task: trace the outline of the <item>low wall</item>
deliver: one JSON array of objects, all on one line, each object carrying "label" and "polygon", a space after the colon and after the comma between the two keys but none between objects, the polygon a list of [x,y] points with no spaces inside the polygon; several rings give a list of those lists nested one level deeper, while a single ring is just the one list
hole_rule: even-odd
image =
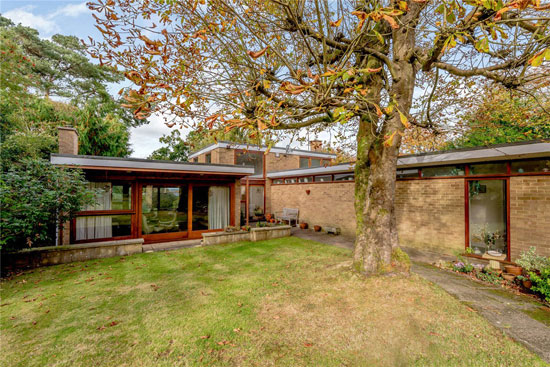
[{"label": "low wall", "polygon": [[74,262],[109,257],[130,255],[142,252],[143,238],[133,239],[90,243],[74,245],[33,248],[16,252],[2,254],[2,273],[11,272],[20,269],[26,269]]},{"label": "low wall", "polygon": [[250,234],[250,240],[254,242],[272,239],[276,238],[287,237],[291,235],[291,226],[279,226],[275,227],[252,228]]},{"label": "low wall", "polygon": [[291,226],[277,226],[275,227],[268,227],[252,228],[250,232],[246,231],[230,232],[221,232],[203,233],[203,245],[211,245],[222,244],[245,241],[250,241],[254,242],[276,238],[287,237],[291,235]]},{"label": "low wall", "polygon": [[250,241],[250,233],[247,231],[240,231],[236,232],[222,232],[202,233],[202,245],[213,245],[230,243],[244,241]]}]

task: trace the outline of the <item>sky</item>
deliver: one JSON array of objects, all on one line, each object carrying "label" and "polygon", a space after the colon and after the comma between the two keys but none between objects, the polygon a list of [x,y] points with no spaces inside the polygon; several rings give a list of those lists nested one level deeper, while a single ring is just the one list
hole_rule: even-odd
[{"label": "sky", "polygon": [[[37,29],[42,38],[49,38],[55,34],[74,35],[81,39],[87,40],[89,36],[95,39],[100,39],[100,33],[94,26],[94,19],[86,5],[86,1],[74,0],[37,0],[33,1],[17,0],[0,0],[0,13],[5,17],[10,18],[13,22]],[[131,130],[131,141],[133,152],[132,157],[146,158],[154,150],[162,146],[158,139],[164,134],[169,134],[171,129],[166,126],[160,116],[152,116],[147,124]],[[113,94],[121,88],[113,86]]]}]

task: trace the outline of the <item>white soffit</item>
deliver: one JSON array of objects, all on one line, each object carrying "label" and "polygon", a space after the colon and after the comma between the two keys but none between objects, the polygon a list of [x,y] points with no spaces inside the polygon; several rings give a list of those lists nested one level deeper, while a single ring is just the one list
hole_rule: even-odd
[{"label": "white soffit", "polygon": [[[264,152],[269,148],[256,145],[251,145],[228,142],[220,141],[217,143],[215,143],[201,149],[189,155],[189,159],[192,159],[218,148],[225,148],[238,150],[242,150],[259,151]],[[316,152],[307,150],[302,150],[290,148],[273,147],[270,149],[270,153],[282,154],[297,155],[311,157],[316,157],[321,158],[332,159],[336,158],[336,154],[320,152]]]},{"label": "white soffit", "polygon": [[225,165],[179,162],[124,158],[107,157],[72,155],[55,154],[51,154],[51,163],[55,165],[102,169],[124,169],[137,171],[144,170],[174,171],[204,173],[222,173],[238,175],[250,175],[254,173],[254,168],[250,166]]},{"label": "white soffit", "polygon": [[453,164],[505,160],[509,160],[527,158],[550,157],[550,143],[542,143],[536,143],[516,145],[500,146],[496,147],[458,151],[452,151],[445,153],[405,156],[398,159],[397,168],[429,166]]}]

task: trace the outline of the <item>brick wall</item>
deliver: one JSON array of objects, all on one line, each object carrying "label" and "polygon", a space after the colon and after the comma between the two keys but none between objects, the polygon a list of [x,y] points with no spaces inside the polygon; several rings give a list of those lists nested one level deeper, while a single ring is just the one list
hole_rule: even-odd
[{"label": "brick wall", "polygon": [[[311,228],[313,225],[328,226],[339,226],[345,235],[355,235],[354,190],[354,182],[341,182],[339,183],[323,183],[280,185],[271,185],[270,204],[268,204],[272,212],[277,213],[282,211],[284,207],[293,208],[298,208],[300,221],[308,223]],[[310,191],[308,196],[306,190]]]},{"label": "brick wall", "polygon": [[[396,206],[400,243],[405,246],[422,248],[440,252],[452,254],[454,250],[463,250],[465,238],[464,213],[464,179],[442,179],[440,180],[405,181],[398,181],[396,189]],[[275,213],[280,212],[285,207],[300,209],[300,220],[306,222],[310,225],[333,226],[339,226],[345,235],[355,235],[354,188],[354,183],[350,182],[331,183],[284,185],[272,185],[267,197],[267,206]],[[309,196],[305,190],[310,190]]]},{"label": "brick wall", "polygon": [[78,134],[76,129],[67,127],[58,127],[58,137],[59,153],[64,154],[69,154],[78,155],[78,145],[79,147],[78,138]]},{"label": "brick wall", "polygon": [[235,181],[234,198],[234,203],[235,205],[234,210],[235,222],[235,226],[239,226],[241,225],[240,221],[241,217],[240,218],[241,204],[241,186],[240,179],[239,179]]},{"label": "brick wall", "polygon": [[545,256],[550,256],[550,177],[546,176],[522,176],[520,177],[511,177],[510,182],[510,224],[511,246],[511,256],[512,260],[516,259],[522,251],[526,250],[531,246],[536,246],[538,254]]},{"label": "brick wall", "polygon": [[270,172],[295,169],[301,168],[299,166],[299,155],[291,155],[279,154],[278,158],[275,153],[271,152],[267,154],[265,162],[266,162],[266,172]]},{"label": "brick wall", "polygon": [[443,253],[451,254],[456,250],[464,250],[465,238],[464,179],[432,179],[428,180],[415,180],[397,181],[395,201],[399,238],[401,245],[409,247],[421,248]]},{"label": "brick wall", "polygon": [[212,151],[212,163],[219,164],[227,164],[231,165],[235,164],[235,153],[233,149],[221,148],[217,148]]}]

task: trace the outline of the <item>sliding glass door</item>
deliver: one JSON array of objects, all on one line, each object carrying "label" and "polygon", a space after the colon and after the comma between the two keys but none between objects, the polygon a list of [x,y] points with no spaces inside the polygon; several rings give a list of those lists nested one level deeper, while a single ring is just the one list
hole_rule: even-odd
[{"label": "sliding glass door", "polygon": [[473,253],[481,256],[486,255],[504,260],[508,257],[508,246],[507,197],[507,180],[503,179],[479,179],[479,180],[468,180],[468,201],[467,205],[468,213],[468,245],[472,249]]},{"label": "sliding glass door", "polygon": [[191,183],[182,185],[152,184],[142,184],[140,192],[140,235],[147,241],[155,241],[174,240],[188,238],[200,238],[202,232],[223,229],[231,224],[231,190],[229,186],[217,186]]}]

